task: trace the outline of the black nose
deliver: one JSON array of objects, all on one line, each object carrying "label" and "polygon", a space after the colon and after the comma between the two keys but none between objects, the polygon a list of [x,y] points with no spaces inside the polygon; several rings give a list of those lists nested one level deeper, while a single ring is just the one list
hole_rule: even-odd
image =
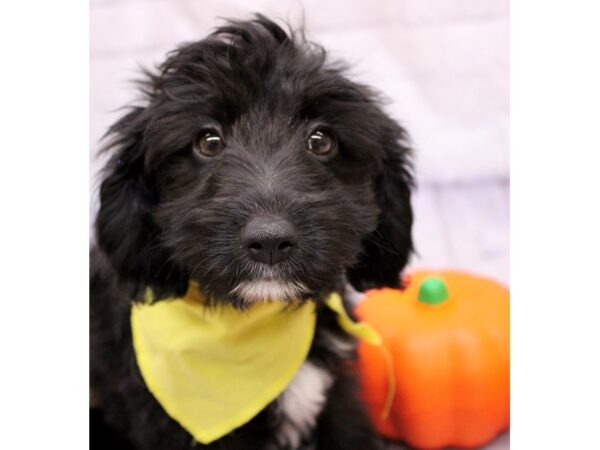
[{"label": "black nose", "polygon": [[241,238],[243,244],[247,249],[251,258],[256,261],[267,264],[272,265],[285,260],[289,257],[298,240],[298,234],[292,223],[282,217],[276,216],[260,216],[251,219],[246,225],[242,231]]}]

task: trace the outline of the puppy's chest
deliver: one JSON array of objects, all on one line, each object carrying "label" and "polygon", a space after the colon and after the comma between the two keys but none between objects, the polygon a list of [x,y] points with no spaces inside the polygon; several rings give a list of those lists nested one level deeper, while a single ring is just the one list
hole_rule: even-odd
[{"label": "puppy's chest", "polygon": [[[306,303],[290,312],[282,304],[270,303],[254,307],[250,314],[231,307],[217,310],[206,308],[204,302],[194,300],[194,288],[189,296],[167,302],[151,302],[131,309],[132,340],[137,363],[145,383],[164,410],[200,443],[209,445],[239,428],[239,436],[243,435],[241,426],[250,423],[266,406],[278,415],[276,425],[271,424],[272,435],[262,437],[271,445],[263,448],[293,450],[310,441],[327,400],[337,370],[330,360],[343,360],[350,357],[355,343],[353,333],[355,325],[345,312],[339,294],[331,294],[327,308],[320,311],[319,320],[313,303]],[[327,366],[321,365],[317,361],[327,361]],[[260,351],[268,347],[270,351]]]},{"label": "puppy's chest", "polygon": [[[272,446],[267,450],[283,448],[295,450],[299,448],[302,443],[309,441],[315,430],[319,416],[324,409],[330,393],[330,389],[335,380],[334,373],[308,359],[303,364],[287,388],[278,398],[276,402],[276,409],[280,416],[281,423],[275,432],[275,438]],[[356,340],[348,335],[341,335],[330,330],[321,328],[318,333],[314,343],[320,350],[324,350],[339,361],[352,360],[356,347]]]},{"label": "puppy's chest", "polygon": [[297,449],[303,440],[307,438],[313,433],[317,419],[325,405],[328,392],[334,380],[333,375],[326,369],[318,366],[307,360],[302,366],[288,387],[277,399],[276,406],[281,422],[275,433],[272,449],[285,448]]}]

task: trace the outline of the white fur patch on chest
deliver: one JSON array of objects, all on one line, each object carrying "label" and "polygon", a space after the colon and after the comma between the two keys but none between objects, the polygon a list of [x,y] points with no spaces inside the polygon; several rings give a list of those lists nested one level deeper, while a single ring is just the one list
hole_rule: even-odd
[{"label": "white fur patch on chest", "polygon": [[288,387],[278,399],[278,404],[283,417],[283,421],[277,433],[276,440],[280,446],[288,446],[294,449],[298,448],[303,437],[309,435],[315,427],[317,417],[323,408],[327,397],[327,393],[333,381],[333,376],[325,369],[317,366],[307,360],[302,366]]}]

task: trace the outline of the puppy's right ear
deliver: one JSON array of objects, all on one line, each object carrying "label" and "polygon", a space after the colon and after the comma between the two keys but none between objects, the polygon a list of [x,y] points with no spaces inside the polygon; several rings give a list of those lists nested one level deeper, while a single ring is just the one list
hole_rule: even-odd
[{"label": "puppy's right ear", "polygon": [[157,295],[180,294],[187,286],[187,278],[175,267],[171,264],[169,252],[161,246],[158,237],[158,230],[152,215],[158,199],[158,192],[152,175],[146,172],[144,165],[145,154],[144,143],[144,132],[147,122],[147,112],[144,108],[136,107],[114,124],[106,135],[113,137],[106,149],[114,153],[106,167],[100,190],[100,207],[96,220],[96,233],[98,246],[107,256],[110,263],[117,273],[121,282],[125,284],[132,299],[138,299],[142,297],[146,287],[152,287]]}]

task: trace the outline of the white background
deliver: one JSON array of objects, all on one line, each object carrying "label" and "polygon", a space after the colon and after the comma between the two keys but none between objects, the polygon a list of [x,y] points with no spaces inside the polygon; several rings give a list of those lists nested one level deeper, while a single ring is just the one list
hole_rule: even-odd
[{"label": "white background", "polygon": [[[600,397],[598,350],[600,306],[597,286],[600,219],[597,206],[600,192],[598,114],[600,102],[600,64],[598,55],[600,4],[575,0],[568,3],[545,1],[515,2],[511,8],[511,279],[512,324],[511,449],[516,450],[588,449],[598,447],[598,408]],[[37,446],[74,450],[86,448],[88,440],[88,236],[89,58],[89,11],[86,2],[4,2],[0,8],[1,93],[0,114],[2,136],[0,158],[0,279],[2,283],[0,325],[0,380],[1,448],[30,449]]]}]

